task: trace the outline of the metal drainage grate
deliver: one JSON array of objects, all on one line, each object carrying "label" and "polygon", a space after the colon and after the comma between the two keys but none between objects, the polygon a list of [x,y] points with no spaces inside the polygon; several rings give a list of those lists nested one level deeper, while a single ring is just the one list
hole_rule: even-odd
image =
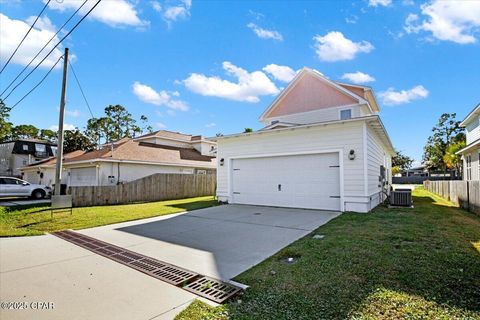
[{"label": "metal drainage grate", "polygon": [[218,303],[222,303],[239,293],[241,289],[237,287],[227,283],[211,278],[203,276],[186,285],[184,289],[197,295],[201,296]]},{"label": "metal drainage grate", "polygon": [[242,290],[237,287],[212,278],[206,277],[182,268],[155,259],[105,242],[82,234],[67,230],[54,233],[52,234],[56,236],[93,252],[130,267],[158,279],[182,288],[188,291],[211,300],[218,303],[222,303]]}]

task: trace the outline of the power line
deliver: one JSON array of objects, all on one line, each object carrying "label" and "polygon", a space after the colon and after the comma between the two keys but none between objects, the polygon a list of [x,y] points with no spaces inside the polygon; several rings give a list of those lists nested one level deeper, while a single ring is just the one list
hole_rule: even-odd
[{"label": "power line", "polygon": [[34,72],[46,59],[58,46],[61,42],[71,34],[78,26],[95,8],[102,0],[98,0],[92,8],[82,17],[66,35],[57,43],[41,61],[23,78],[9,93],[8,95],[3,98],[3,100],[6,100],[15,90],[18,86],[19,86]]},{"label": "power line", "polygon": [[64,56],[63,54],[55,63],[45,75],[31,90],[27,93],[16,103],[12,106],[10,110],[12,110],[19,104],[29,95],[43,82],[55,67],[58,63]]},{"label": "power line", "polygon": [[87,106],[92,118],[95,118],[93,114],[87,99],[85,95],[79,80],[74,69],[72,64],[68,61],[70,68],[71,69],[78,86],[80,90],[84,100]]},{"label": "power line", "polygon": [[51,0],[48,0],[40,12],[37,16],[33,23],[28,30],[20,42],[7,61],[0,71],[0,75],[2,73],[18,50],[30,32],[33,28],[36,23],[47,7]]},{"label": "power line", "polygon": [[57,31],[41,49],[37,53],[30,61],[21,71],[10,83],[1,93],[0,96],[2,96],[15,82],[23,73],[35,60],[40,54],[48,45],[60,32],[71,20],[78,12],[87,2],[89,0],[85,0],[81,6],[75,11]]}]

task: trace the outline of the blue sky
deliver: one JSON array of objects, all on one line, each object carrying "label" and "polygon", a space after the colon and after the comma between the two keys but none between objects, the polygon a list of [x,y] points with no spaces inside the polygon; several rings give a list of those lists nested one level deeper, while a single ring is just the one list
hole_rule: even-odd
[{"label": "blue sky", "polygon": [[[66,45],[74,56],[72,61],[95,116],[100,116],[107,104],[123,104],[136,118],[145,113],[154,128],[211,136],[220,132],[225,134],[243,131],[244,127],[261,128],[258,117],[297,70],[304,66],[317,69],[331,79],[349,82],[356,81],[373,87],[381,108],[381,116],[396,148],[420,161],[425,140],[442,112],[456,112],[461,120],[480,100],[480,1],[424,1],[392,0],[283,2],[279,1],[148,1],[104,0],[80,26],[46,62],[44,67],[39,69],[5,101],[11,106],[22,97],[48,70]],[[53,1],[1,77],[2,91],[14,77],[82,2],[67,0],[60,2]],[[12,111],[11,120],[16,124],[30,123],[42,128],[49,128],[57,123],[61,75],[61,68],[56,68],[39,88]],[[44,4],[40,1],[0,1],[0,57],[3,64]],[[83,129],[90,115],[74,79],[70,76],[67,93],[68,97],[66,123]],[[93,5],[94,0],[90,0],[83,9]]]}]

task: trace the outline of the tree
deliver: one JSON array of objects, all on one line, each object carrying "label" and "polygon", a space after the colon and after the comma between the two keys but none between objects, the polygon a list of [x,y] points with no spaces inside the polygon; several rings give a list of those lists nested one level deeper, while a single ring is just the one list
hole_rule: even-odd
[{"label": "tree", "polygon": [[135,133],[141,131],[136,124],[136,120],[132,116],[126,109],[126,108],[120,105],[110,105],[105,108],[105,113],[107,117],[110,121],[108,126],[109,132],[110,141],[113,141],[121,139],[125,137],[133,137]]},{"label": "tree", "polygon": [[401,151],[395,150],[395,156],[392,157],[392,174],[396,174],[409,169],[413,163],[413,159],[401,153]]},{"label": "tree", "polygon": [[80,130],[76,129],[77,130],[64,130],[64,144],[63,149],[65,153],[72,152],[78,150],[89,151],[94,149],[96,144],[91,141],[87,136],[83,134]]},{"label": "tree", "polygon": [[21,139],[38,138],[39,136],[39,129],[32,125],[28,125],[22,124],[23,125],[19,125],[12,128],[12,138],[15,139]]},{"label": "tree", "polygon": [[7,107],[3,101],[4,100],[0,99],[0,142],[11,138],[13,124],[7,120],[9,120],[9,115],[11,108]]},{"label": "tree", "polygon": [[103,142],[110,142],[109,129],[108,130],[110,119],[103,117],[101,118],[92,118],[88,120],[85,132],[84,132],[91,142],[95,144],[101,144],[103,139]]},{"label": "tree", "polygon": [[459,175],[461,174],[462,166],[462,160],[461,155],[457,154],[456,153],[460,150],[465,147],[466,143],[465,141],[456,141],[458,142],[454,142],[447,146],[445,156],[444,154],[443,160],[447,168],[451,170],[455,170]]},{"label": "tree", "polygon": [[56,142],[57,138],[57,132],[54,131],[49,129],[41,129],[40,131],[39,138],[51,142]]},{"label": "tree", "polygon": [[126,137],[130,138],[134,137],[145,130],[152,131],[152,127],[147,124],[148,118],[143,115],[139,118],[143,126],[141,129],[136,123],[138,123],[127,110],[126,108],[120,105],[110,105],[105,108],[105,117],[93,118],[88,120],[86,129],[84,133],[93,143],[98,144],[107,143],[119,140]]},{"label": "tree", "polygon": [[444,159],[446,152],[448,146],[454,143],[465,141],[464,129],[460,125],[460,121],[455,120],[456,113],[448,114],[450,113],[443,113],[440,117],[435,127],[432,128],[432,134],[428,139],[424,149],[423,161],[429,169],[439,169],[446,170],[447,167]]},{"label": "tree", "polygon": [[153,132],[153,128],[152,126],[148,124],[148,120],[147,116],[141,114],[140,121],[142,125],[141,129],[140,134],[149,133]]},{"label": "tree", "polygon": [[253,129],[251,128],[245,128],[244,131],[244,133],[248,133],[253,132]]}]

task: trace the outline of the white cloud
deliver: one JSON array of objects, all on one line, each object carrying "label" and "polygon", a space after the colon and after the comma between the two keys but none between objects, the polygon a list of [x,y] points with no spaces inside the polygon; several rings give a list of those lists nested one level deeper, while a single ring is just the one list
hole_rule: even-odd
[{"label": "white cloud", "polygon": [[[50,29],[54,27],[46,15],[40,23],[33,28],[11,61],[13,63],[26,66],[37,53],[54,34]],[[30,25],[24,21],[12,19],[0,12],[0,60],[3,64],[8,59],[30,27]],[[57,60],[62,56],[62,47],[60,44],[42,64],[41,67],[48,68],[54,65]],[[55,37],[33,63],[35,65],[42,60],[45,56],[54,46],[59,41],[58,37]],[[59,69],[60,64],[56,65]]]},{"label": "white cloud", "polygon": [[223,79],[217,76],[208,77],[202,74],[193,73],[186,79],[182,81],[190,91],[206,96],[213,96],[238,101],[244,101],[254,103],[259,102],[259,96],[266,95],[273,95],[278,94],[279,90],[274,83],[270,80],[266,74],[261,71],[256,71],[250,72],[238,67],[225,60],[222,65],[226,73],[236,78],[239,81],[235,82]]},{"label": "white cloud", "polygon": [[[80,111],[76,109],[72,110],[68,109],[65,109],[65,114],[66,116],[75,117],[79,117],[80,115]],[[61,110],[59,109],[61,108],[57,108],[57,111]]]},{"label": "white cloud", "polygon": [[[149,22],[141,20],[133,4],[125,0],[116,0],[114,1],[101,1],[97,6],[90,14],[88,18],[93,19],[114,27],[125,26],[130,26],[143,27],[149,24]],[[50,8],[61,12],[77,10],[77,9],[81,4],[81,2],[74,0],[65,0],[61,1],[51,1],[49,5]],[[96,1],[88,1],[80,10],[80,14],[85,14],[92,8]]]},{"label": "white cloud", "polygon": [[161,129],[165,129],[167,127],[164,123],[160,122],[156,122],[155,125],[157,128]]},{"label": "white cloud", "polygon": [[421,85],[418,85],[408,90],[395,91],[394,88],[390,88],[384,92],[380,92],[379,95],[383,100],[383,104],[388,105],[396,105],[409,103],[415,100],[426,98],[429,94],[429,91]]},{"label": "white cloud", "polygon": [[204,126],[207,128],[212,128],[216,126],[216,123],[212,122],[213,123],[209,123]]},{"label": "white cloud", "polygon": [[405,21],[404,30],[408,33],[418,33],[421,31],[430,32],[434,39],[446,41],[450,41],[461,44],[468,44],[477,42],[475,35],[480,29],[480,1],[443,1],[435,0],[421,6],[421,11],[425,18],[421,22],[418,15],[414,14],[409,14]]},{"label": "white cloud", "polygon": [[354,59],[358,53],[368,53],[374,49],[373,45],[367,41],[355,42],[344,37],[342,33],[337,31],[333,31],[323,36],[318,35],[313,38],[315,41],[314,48],[315,46],[316,53],[320,60],[330,62]]},{"label": "white cloud", "polygon": [[192,1],[190,0],[182,0],[176,5],[167,7],[164,12],[163,15],[164,20],[170,25],[171,23],[180,19],[184,19],[190,16],[190,10],[192,5]]},{"label": "white cloud", "polygon": [[351,24],[355,24],[357,23],[359,19],[358,16],[354,15],[349,16],[351,17],[346,17],[345,20],[346,23]]},{"label": "white cloud", "polygon": [[252,29],[257,36],[262,39],[271,39],[279,41],[283,41],[283,36],[277,31],[264,29],[260,27],[253,23],[250,23],[246,26],[251,29]]},{"label": "white cloud", "polygon": [[157,12],[161,12],[162,8],[161,4],[157,1],[151,1],[150,3],[153,9]]},{"label": "white cloud", "polygon": [[136,81],[132,86],[133,93],[143,102],[159,106],[165,106],[172,109],[183,111],[187,111],[189,108],[187,104],[183,101],[173,99],[171,94],[164,90],[156,92],[153,88],[149,86]]},{"label": "white cloud", "polygon": [[[52,32],[52,36],[57,30],[56,27],[47,16],[46,16],[38,18],[35,24],[35,28],[42,30],[46,30]],[[25,20],[29,25],[33,24],[35,20],[38,17],[34,16],[30,16]]]},{"label": "white cloud", "polygon": [[354,73],[346,73],[340,78],[345,79],[350,81],[353,83],[358,84],[362,84],[375,81],[375,78],[365,73],[363,73],[359,71],[358,71]]},{"label": "white cloud", "polygon": [[[75,130],[76,128],[76,126],[72,124],[70,124],[64,123],[64,131],[67,130]],[[49,128],[49,129],[54,131],[58,131],[58,125],[51,125]]]},{"label": "white cloud", "polygon": [[270,74],[277,80],[285,82],[289,82],[295,77],[296,73],[294,70],[287,66],[282,66],[274,64],[270,64],[266,66],[265,66],[262,70]]},{"label": "white cloud", "polygon": [[377,7],[378,6],[389,6],[392,2],[392,0],[369,0],[369,6]]}]

